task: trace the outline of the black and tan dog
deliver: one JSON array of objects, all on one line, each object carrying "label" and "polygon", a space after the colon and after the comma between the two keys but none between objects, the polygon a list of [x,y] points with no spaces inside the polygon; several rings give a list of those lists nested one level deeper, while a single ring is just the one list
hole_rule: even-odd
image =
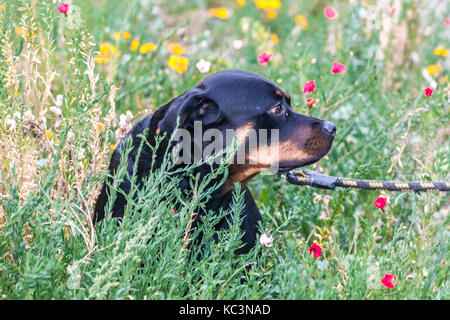
[{"label": "black and tan dog", "polygon": [[[248,182],[256,175],[277,161],[279,173],[313,163],[325,156],[332,146],[336,129],[334,124],[294,112],[290,104],[290,96],[272,82],[254,73],[238,70],[226,70],[210,75],[199,84],[137,122],[127,136],[131,136],[133,148],[128,157],[127,169],[131,176],[138,148],[141,139],[137,136],[147,130],[147,142],[151,145],[155,144],[156,132],[171,134],[177,126],[177,118],[179,118],[178,127],[193,131],[194,121],[200,121],[204,130],[213,128],[219,130],[224,136],[227,129],[237,130],[239,143],[246,143],[248,130],[278,129],[278,151],[276,155],[267,148],[258,147],[245,149],[245,163],[230,165],[227,179],[220,189],[215,191],[205,207],[199,210],[201,214],[210,210],[217,213],[221,209],[229,209],[231,203],[234,183],[241,182],[245,195],[245,210],[241,213],[244,245],[237,253],[247,253],[255,244],[258,233],[257,225],[261,218],[260,212],[255,203],[247,186]],[[137,166],[137,176],[139,182],[150,174],[152,158],[155,159],[154,169],[158,168],[163,161],[165,150],[170,144],[168,137],[154,154],[149,146],[144,144]],[[94,222],[98,222],[105,218],[105,206],[108,200],[107,186],[104,184],[96,204]],[[125,197],[119,193],[111,211],[107,215],[121,219],[126,205]],[[121,142],[112,155],[109,170],[113,175],[121,160],[119,151],[121,147]],[[127,194],[131,188],[129,180],[125,180],[119,187]],[[210,166],[201,166],[196,169],[203,176],[210,172]],[[228,219],[223,218],[217,229],[228,228]],[[189,182],[187,178],[180,183],[180,188],[189,188]],[[270,134],[266,145],[270,145]]]}]

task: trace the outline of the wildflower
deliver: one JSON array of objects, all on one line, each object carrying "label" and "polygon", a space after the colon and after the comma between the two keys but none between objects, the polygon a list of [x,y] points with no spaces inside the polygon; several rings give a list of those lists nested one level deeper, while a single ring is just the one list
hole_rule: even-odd
[{"label": "wildflower", "polygon": [[216,17],[223,20],[227,19],[229,16],[229,10],[226,8],[213,8],[208,10],[208,14],[212,17]]},{"label": "wildflower", "polygon": [[178,211],[174,208],[172,208],[172,213],[174,216],[177,212]]},{"label": "wildflower", "polygon": [[141,54],[145,54],[151,51],[152,51],[156,50],[157,46],[156,44],[149,42],[150,43],[145,43],[140,46],[139,50]]},{"label": "wildflower", "polygon": [[334,74],[341,74],[346,72],[346,66],[340,63],[335,61],[332,65],[332,70],[330,71]]},{"label": "wildflower", "polygon": [[254,2],[256,6],[257,7],[264,10],[275,10],[280,8],[281,6],[281,1],[277,0],[254,0]]},{"label": "wildflower", "polygon": [[189,61],[188,58],[181,56],[176,55],[172,55],[169,57],[168,66],[170,67],[180,74],[186,72],[188,68]]},{"label": "wildflower", "polygon": [[304,88],[303,93],[305,94],[309,94],[313,92],[315,88],[315,82],[316,81],[312,80],[308,82],[307,81],[304,85]]},{"label": "wildflower", "polygon": [[258,61],[259,64],[263,64],[268,62],[271,59],[272,55],[271,53],[264,52],[262,53],[257,57]]},{"label": "wildflower", "polygon": [[272,247],[274,239],[273,237],[269,237],[264,233],[260,235],[260,239],[259,240],[262,245],[267,248],[268,248]]},{"label": "wildflower", "polygon": [[294,21],[298,24],[299,24],[302,29],[304,30],[308,29],[308,23],[307,18],[300,14],[298,14],[294,17]]},{"label": "wildflower", "polygon": [[133,39],[130,45],[130,51],[134,51],[133,52],[137,50],[139,48],[140,44],[140,43],[136,37],[134,40]]},{"label": "wildflower", "polygon": [[316,100],[312,98],[308,98],[307,100],[306,98],[306,101],[308,105],[309,108],[312,108],[317,101],[318,100]]},{"label": "wildflower", "polygon": [[116,52],[116,49],[114,45],[108,44],[100,44],[100,48],[99,49],[101,56],[105,58],[109,58],[113,56]]},{"label": "wildflower", "polygon": [[277,11],[273,10],[265,10],[266,15],[268,19],[272,20],[276,18],[278,14]]},{"label": "wildflower", "polygon": [[20,27],[18,27],[15,29],[15,33],[20,35],[26,38],[28,37],[29,39],[30,35],[29,32],[24,29]]},{"label": "wildflower", "polygon": [[97,126],[99,131],[102,131],[103,127],[104,126],[100,123],[98,123]]},{"label": "wildflower", "polygon": [[115,144],[110,144],[110,148],[111,150],[115,150],[116,146]]},{"label": "wildflower", "polygon": [[243,43],[244,44],[242,40],[234,40],[233,43],[233,47],[235,50],[239,50],[243,47]]},{"label": "wildflower", "polygon": [[270,35],[270,37],[272,42],[276,44],[280,43],[279,42],[279,38],[277,34],[273,33]]},{"label": "wildflower", "polygon": [[121,33],[119,32],[115,32],[113,35],[113,37],[117,40],[119,40],[121,36]]},{"label": "wildflower", "polygon": [[315,243],[313,243],[308,250],[311,256],[312,254],[314,259],[321,256],[322,248],[318,245]]},{"label": "wildflower", "polygon": [[380,209],[382,209],[386,206],[387,200],[387,198],[385,197],[379,197],[373,202],[376,207]]},{"label": "wildflower", "polygon": [[203,59],[201,59],[197,62],[196,67],[200,73],[208,73],[210,70],[211,64],[212,63]]},{"label": "wildflower", "polygon": [[8,129],[9,130],[14,130],[16,127],[16,121],[12,118],[11,118],[8,116],[6,116],[5,122]]},{"label": "wildflower", "polygon": [[435,55],[440,56],[447,57],[448,55],[448,49],[445,49],[440,47],[436,47],[433,52]]},{"label": "wildflower", "polygon": [[156,132],[157,134],[160,133],[160,127],[157,127]]},{"label": "wildflower", "polygon": [[235,1],[239,4],[238,5],[242,7],[246,5],[246,0],[237,0]]},{"label": "wildflower", "polygon": [[429,65],[427,68],[428,72],[431,76],[435,76],[439,74],[442,70],[443,69],[442,66],[438,65]]},{"label": "wildflower", "polygon": [[384,286],[390,289],[394,288],[397,282],[397,279],[395,275],[387,274],[386,273],[381,281],[381,282]]},{"label": "wildflower", "polygon": [[445,18],[444,20],[444,24],[448,26],[450,25],[450,18]]},{"label": "wildflower", "polygon": [[122,32],[122,38],[125,39],[130,39],[131,38],[131,34],[128,32]]},{"label": "wildflower", "polygon": [[330,7],[328,7],[324,9],[324,13],[326,17],[326,18],[331,19],[333,19],[337,17],[337,11]]},{"label": "wildflower", "polygon": [[426,97],[431,97],[433,93],[433,89],[429,88],[431,87],[426,87],[428,88],[424,89],[424,93]]},{"label": "wildflower", "polygon": [[54,135],[49,131],[46,131],[45,129],[45,135],[48,136],[46,137],[50,139],[53,138]]},{"label": "wildflower", "polygon": [[63,3],[57,8],[61,13],[62,13],[66,15],[67,17],[67,13],[69,9],[69,4]]},{"label": "wildflower", "polygon": [[186,50],[183,46],[177,43],[170,43],[168,46],[168,50],[173,54],[180,55],[184,54]]},{"label": "wildflower", "polygon": [[103,64],[101,63],[106,64],[108,62],[108,58],[104,57],[103,55],[99,54],[95,59],[94,57],[94,62],[98,64]]}]

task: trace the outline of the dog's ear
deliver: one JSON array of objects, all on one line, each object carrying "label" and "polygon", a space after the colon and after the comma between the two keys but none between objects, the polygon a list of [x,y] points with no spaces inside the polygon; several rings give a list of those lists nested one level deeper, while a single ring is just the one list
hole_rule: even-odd
[{"label": "dog's ear", "polygon": [[216,123],[221,120],[222,114],[220,108],[215,101],[210,98],[209,95],[204,92],[196,92],[194,91],[182,102],[178,110],[177,114],[180,119],[180,127],[184,128],[188,128],[193,127],[195,121],[201,121],[203,126],[207,126]]}]

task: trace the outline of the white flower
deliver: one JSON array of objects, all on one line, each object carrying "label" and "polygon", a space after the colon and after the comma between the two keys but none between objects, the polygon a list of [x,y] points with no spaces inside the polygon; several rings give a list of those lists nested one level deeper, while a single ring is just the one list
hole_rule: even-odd
[{"label": "white flower", "polygon": [[274,240],[274,238],[273,237],[269,237],[264,233],[260,235],[260,239],[259,240],[262,245],[267,248],[268,248],[272,247],[272,243]]},{"label": "white flower", "polygon": [[208,73],[210,70],[211,64],[212,63],[203,59],[200,59],[196,65],[197,69],[201,72],[199,73]]},{"label": "white flower", "polygon": [[14,130],[16,127],[16,122],[12,117],[11,119],[8,115],[5,120],[6,124],[8,128],[8,130]]},{"label": "white flower", "polygon": [[50,111],[54,113],[57,116],[61,116],[62,112],[63,111],[59,108],[55,106],[51,106],[53,107],[50,107]]},{"label": "white flower", "polygon": [[243,47],[243,43],[244,44],[242,40],[234,40],[233,43],[233,47],[235,50],[239,50]]},{"label": "white flower", "polygon": [[63,95],[57,95],[55,105],[56,103],[56,107],[61,108],[63,104]]}]

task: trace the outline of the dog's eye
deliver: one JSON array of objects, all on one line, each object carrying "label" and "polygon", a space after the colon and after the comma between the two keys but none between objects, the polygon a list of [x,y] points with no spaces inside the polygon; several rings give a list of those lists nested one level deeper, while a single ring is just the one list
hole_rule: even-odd
[{"label": "dog's eye", "polygon": [[277,105],[270,109],[269,112],[270,113],[275,114],[279,114],[281,113],[283,109],[281,105],[282,104],[277,104]]}]

